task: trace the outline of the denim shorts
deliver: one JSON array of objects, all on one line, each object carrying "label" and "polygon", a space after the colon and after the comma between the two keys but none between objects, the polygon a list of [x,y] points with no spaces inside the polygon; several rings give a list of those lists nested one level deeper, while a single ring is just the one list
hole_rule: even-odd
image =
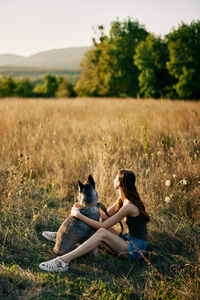
[{"label": "denim shorts", "polygon": [[129,234],[125,233],[127,234],[122,234],[121,237],[122,238],[126,241],[127,241],[128,245],[128,250],[129,258],[131,261],[135,261],[137,258],[141,258],[142,257],[140,253],[138,251],[133,245],[130,241],[132,241],[139,250],[141,250],[142,253],[145,253],[145,251],[149,245],[150,244],[146,241],[132,237]]}]

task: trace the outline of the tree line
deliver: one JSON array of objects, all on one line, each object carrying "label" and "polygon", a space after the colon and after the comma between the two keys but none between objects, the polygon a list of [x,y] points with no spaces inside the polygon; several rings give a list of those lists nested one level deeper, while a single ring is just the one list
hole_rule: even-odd
[{"label": "tree line", "polygon": [[200,99],[200,21],[194,21],[189,24],[182,23],[163,38],[154,34],[148,32],[142,24],[129,18],[121,22],[117,19],[111,23],[110,32],[106,34],[103,26],[98,26],[97,37],[93,39],[93,47],[87,51],[81,63],[82,71],[81,76],[75,86],[67,82],[66,78],[52,76],[46,74],[43,85],[39,84],[33,88],[29,79],[24,79],[17,82],[10,77],[2,77],[0,80],[0,97],[13,96],[14,94],[20,97],[69,97],[76,96],[109,97],[125,97],[158,98],[183,99]]},{"label": "tree line", "polygon": [[82,62],[83,71],[80,79],[75,87],[77,94],[83,96],[133,97],[156,98],[187,99],[200,99],[200,21],[194,22],[188,25],[183,23],[176,29],[174,29],[162,39],[162,38],[146,31],[144,26],[130,19],[121,22],[117,20],[111,23],[111,28],[109,34],[105,35],[103,26],[99,26],[98,30],[99,38],[93,40],[94,47],[87,52]]},{"label": "tree line", "polygon": [[44,98],[55,97],[61,98],[62,97],[75,97],[76,93],[74,90],[74,84],[67,81],[66,77],[60,77],[49,74],[47,74],[43,80],[37,80],[44,83],[35,83],[28,78],[19,79],[15,79],[10,76],[2,75],[0,78],[0,97],[22,97],[27,98],[31,97],[36,98],[40,97]]}]

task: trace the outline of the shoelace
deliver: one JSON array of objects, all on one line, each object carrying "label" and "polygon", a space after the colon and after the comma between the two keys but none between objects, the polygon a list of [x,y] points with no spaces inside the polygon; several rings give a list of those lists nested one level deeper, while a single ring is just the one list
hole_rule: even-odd
[{"label": "shoelace", "polygon": [[[52,260],[45,263],[44,262],[44,266],[50,269],[55,269],[60,267],[64,267],[62,266],[62,262],[60,260],[56,259],[57,260]],[[56,261],[58,261],[60,265],[58,265],[57,266]]]}]

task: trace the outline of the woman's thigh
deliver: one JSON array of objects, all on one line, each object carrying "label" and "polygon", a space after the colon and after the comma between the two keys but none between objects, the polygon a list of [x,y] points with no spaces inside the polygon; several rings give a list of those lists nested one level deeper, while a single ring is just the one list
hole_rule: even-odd
[{"label": "woman's thigh", "polygon": [[112,250],[118,254],[124,254],[124,255],[128,254],[128,243],[122,239],[122,238],[117,235],[113,233],[108,230],[102,228],[99,230],[102,238],[102,241],[106,243]]}]

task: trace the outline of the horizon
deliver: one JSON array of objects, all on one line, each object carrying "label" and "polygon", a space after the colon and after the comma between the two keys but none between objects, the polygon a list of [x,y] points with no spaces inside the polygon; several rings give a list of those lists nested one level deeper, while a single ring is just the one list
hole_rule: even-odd
[{"label": "horizon", "polygon": [[176,28],[183,22],[187,24],[200,19],[200,1],[196,0],[178,0],[175,2],[171,0],[166,1],[162,0],[141,0],[138,4],[138,0],[125,0],[122,4],[122,0],[103,0],[100,2],[92,0],[86,0],[83,2],[76,0],[57,0],[57,3],[53,0],[20,0],[16,1],[12,0],[7,0],[0,3],[0,19],[1,37],[0,54],[10,54],[28,57],[40,52],[62,49],[80,47],[92,47],[92,39],[95,35],[95,29],[101,24],[105,27],[105,33],[108,34],[110,27],[110,23],[118,18],[121,22],[129,17],[144,25],[147,31],[163,37],[172,30],[173,27]]},{"label": "horizon", "polygon": [[70,49],[77,48],[83,48],[92,47],[90,46],[73,46],[75,47],[71,46],[73,47],[58,48],[49,49],[40,51],[29,55],[24,55],[16,53],[0,53],[0,55],[11,55],[16,56],[29,57],[35,55],[39,53],[54,51],[55,49],[55,51],[58,50]]}]

